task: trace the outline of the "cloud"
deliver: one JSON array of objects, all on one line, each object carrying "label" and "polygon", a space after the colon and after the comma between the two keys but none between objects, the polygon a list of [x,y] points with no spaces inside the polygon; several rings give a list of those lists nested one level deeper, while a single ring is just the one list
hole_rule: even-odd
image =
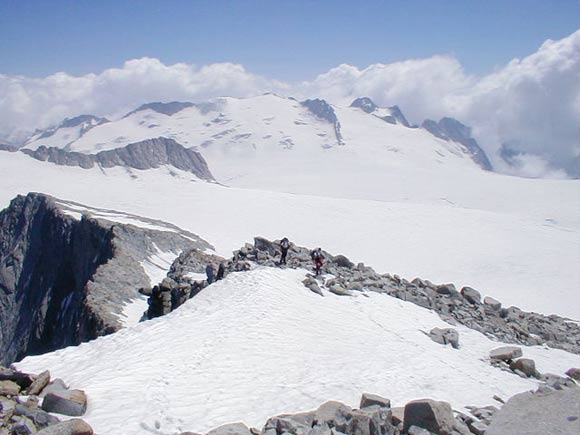
[{"label": "cloud", "polygon": [[[426,118],[438,119],[445,116],[452,116],[472,127],[474,135],[488,154],[496,168],[505,172],[516,172],[522,175],[560,177],[564,170],[580,178],[578,158],[580,147],[580,30],[558,41],[547,40],[535,53],[522,59],[515,59],[489,75],[477,76],[467,74],[457,59],[451,56],[436,56],[387,64],[375,64],[362,69],[344,63],[304,83],[286,83],[251,73],[240,64],[222,63],[198,67],[182,63],[166,65],[156,59],[148,58],[129,60],[121,67],[79,77],[61,73],[38,79],[0,75],[0,138],[18,139],[25,132],[55,124],[64,118],[84,113],[113,117],[121,115],[146,102],[179,100],[184,101],[201,101],[221,96],[245,97],[270,92],[301,98],[323,97],[334,104],[347,105],[356,97],[368,96],[381,106],[399,105],[412,122],[420,123]],[[498,152],[505,143],[518,157],[509,168],[501,159]]]},{"label": "cloud", "polygon": [[122,68],[111,68],[100,73],[76,77],[61,72],[41,79],[0,75],[0,138],[16,141],[22,138],[24,134],[38,128],[45,128],[61,121],[65,118],[83,114],[115,117],[120,116],[144,103],[156,101],[198,101],[225,95],[239,97],[253,96],[268,91],[286,92],[287,86],[282,83],[250,73],[241,65],[228,63],[211,64],[199,68],[186,64],[165,65],[157,59],[143,58],[126,61]]}]

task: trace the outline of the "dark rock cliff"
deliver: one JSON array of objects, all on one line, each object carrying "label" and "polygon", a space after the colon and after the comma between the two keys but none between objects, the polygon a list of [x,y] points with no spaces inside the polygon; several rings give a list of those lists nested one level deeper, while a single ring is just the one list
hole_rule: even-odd
[{"label": "dark rock cliff", "polygon": [[341,127],[340,123],[332,106],[328,104],[325,100],[319,99],[309,99],[299,103],[305,107],[313,114],[317,117],[330,123],[334,125],[334,130],[338,145],[344,145],[344,141],[341,132]]},{"label": "dark rock cliff", "polygon": [[13,199],[8,208],[0,212],[0,365],[7,365],[28,355],[39,354],[86,341],[117,331],[122,325],[119,319],[124,305],[137,297],[137,290],[151,284],[140,263],[160,250],[175,252],[176,257],[181,251],[192,249],[206,250],[212,246],[190,233],[180,233],[172,228],[153,230],[130,225],[119,224],[85,214],[79,220],[66,213],[67,204],[45,195],[33,193]]},{"label": "dark rock cliff", "polygon": [[195,150],[186,148],[172,139],[160,137],[130,144],[124,147],[100,152],[96,154],[88,154],[67,151],[59,148],[41,146],[35,150],[25,149],[22,152],[38,160],[47,161],[64,166],[77,166],[88,169],[98,165],[104,168],[111,168],[116,166],[127,167],[142,170],[157,168],[162,165],[169,165],[181,170],[191,172],[201,179],[208,181],[215,181],[203,156]]},{"label": "dark rock cliff", "polygon": [[455,119],[446,117],[437,122],[428,119],[423,122],[421,127],[428,131],[435,136],[446,141],[450,140],[459,143],[463,146],[474,162],[478,164],[483,170],[492,171],[492,166],[487,156],[475,139],[471,137],[471,129]]}]

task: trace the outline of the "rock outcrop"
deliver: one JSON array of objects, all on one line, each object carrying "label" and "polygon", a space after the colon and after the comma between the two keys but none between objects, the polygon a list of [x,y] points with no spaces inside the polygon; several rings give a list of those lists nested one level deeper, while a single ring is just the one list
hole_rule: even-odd
[{"label": "rock outcrop", "polygon": [[355,107],[359,108],[365,112],[373,115],[391,124],[399,124],[407,127],[411,127],[409,123],[399,107],[396,105],[381,110],[388,112],[388,114],[383,113],[379,114],[380,108],[368,97],[361,97],[356,99],[352,102],[350,107]]},{"label": "rock outcrop", "polygon": [[40,146],[36,150],[26,149],[20,151],[40,161],[46,161],[63,166],[78,166],[85,169],[93,168],[96,164],[103,168],[110,168],[118,166],[143,170],[157,168],[163,165],[169,165],[181,170],[191,172],[199,178],[208,181],[215,181],[202,155],[193,149],[184,147],[172,139],[161,137],[130,144],[124,147],[103,151],[96,154],[89,154],[67,151],[61,148]]},{"label": "rock outcrop", "polygon": [[313,114],[320,119],[327,121],[333,125],[336,138],[338,145],[344,145],[344,141],[341,132],[341,127],[340,123],[332,106],[328,104],[325,100],[319,99],[309,99],[302,102],[301,101],[301,105],[305,107]]},{"label": "rock outcrop", "polygon": [[77,212],[83,206],[54,199],[46,195],[32,193],[16,197],[7,209],[0,212],[0,364],[6,365],[32,354],[39,354],[86,341],[117,331],[122,325],[119,320],[123,305],[136,298],[138,289],[151,284],[140,263],[160,251],[178,253],[185,250],[212,248],[209,244],[192,234],[161,226],[156,230],[112,222],[102,218],[90,217],[90,207],[80,219],[70,214],[72,209]]},{"label": "rock outcrop", "polygon": [[492,171],[492,166],[486,154],[473,137],[471,137],[471,129],[460,122],[453,118],[445,117],[438,122],[428,119],[423,122],[421,127],[428,131],[435,136],[446,141],[453,141],[462,145],[475,163],[479,165],[483,170]]}]

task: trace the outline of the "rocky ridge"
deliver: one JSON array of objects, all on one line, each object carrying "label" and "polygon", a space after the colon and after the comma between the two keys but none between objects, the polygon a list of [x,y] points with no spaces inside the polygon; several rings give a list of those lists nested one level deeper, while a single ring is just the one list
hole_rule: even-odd
[{"label": "rocky ridge", "polygon": [[[0,211],[0,364],[7,365],[28,355],[43,353],[83,342],[117,331],[122,327],[121,316],[124,304],[135,299],[139,288],[149,285],[149,279],[141,263],[160,252],[205,251],[212,246],[195,235],[167,224],[122,214],[127,219],[132,219],[136,225],[118,223],[106,218],[120,214],[109,210],[95,209],[56,199],[43,194],[31,193],[26,196],[17,196],[6,210]],[[153,225],[160,229],[149,229]]]},{"label": "rocky ridge", "polygon": [[181,170],[191,172],[199,178],[206,181],[215,181],[213,176],[205,160],[201,154],[193,149],[184,147],[172,139],[161,137],[150,139],[94,154],[89,154],[67,151],[61,148],[40,146],[36,150],[24,149],[20,151],[40,161],[46,161],[63,166],[77,166],[85,169],[89,169],[98,166],[102,168],[127,167],[142,170],[157,168],[163,165],[169,165]]},{"label": "rocky ridge", "polygon": [[[326,261],[322,269],[322,276],[316,277],[310,274],[303,283],[313,292],[323,295],[322,289],[341,295],[348,296],[354,292],[369,291],[383,293],[415,304],[436,311],[441,318],[452,325],[461,324],[476,330],[497,341],[527,345],[545,345],[574,353],[580,354],[580,326],[577,322],[555,315],[548,316],[532,312],[526,312],[516,307],[503,307],[500,302],[490,297],[482,297],[480,292],[470,287],[464,287],[457,291],[454,284],[437,284],[418,278],[409,281],[396,275],[380,274],[362,263],[355,264],[343,255],[333,255],[323,250]],[[247,244],[236,252],[225,268],[229,271],[238,271],[251,267],[250,263],[273,267],[278,267],[279,247],[277,240],[273,242],[257,236],[252,244]],[[288,255],[288,267],[312,270],[312,262],[309,248],[292,245]]]}]

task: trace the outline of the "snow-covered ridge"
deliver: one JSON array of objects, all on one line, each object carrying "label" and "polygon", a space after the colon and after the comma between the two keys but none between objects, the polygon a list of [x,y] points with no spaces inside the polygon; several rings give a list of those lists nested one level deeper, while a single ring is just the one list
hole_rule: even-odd
[{"label": "snow-covered ridge", "polygon": [[28,150],[35,150],[42,146],[65,148],[70,151],[88,154],[124,147],[128,144],[158,137],[167,137],[188,148],[194,148],[205,158],[216,180],[222,183],[244,187],[262,188],[273,185],[282,170],[303,176],[316,169],[335,174],[349,173],[354,168],[365,167],[367,173],[389,171],[400,164],[412,168],[429,168],[440,171],[461,167],[477,168],[472,155],[462,144],[453,139],[437,137],[423,129],[409,128],[409,124],[398,107],[379,108],[369,100],[372,111],[357,99],[352,107],[337,107],[319,99],[307,100],[301,103],[294,99],[269,94],[256,97],[243,99],[223,98],[204,103],[187,103],[179,102],[146,104],[118,120],[94,127],[73,141],[58,141],[55,134],[47,139],[36,138],[25,145]]},{"label": "snow-covered ridge", "polygon": [[[433,312],[382,294],[370,293],[347,298],[327,293],[322,297],[306,289],[302,283],[306,271],[259,268],[254,271],[230,274],[222,281],[210,286],[173,313],[82,345],[37,357],[29,357],[17,365],[19,369],[38,372],[49,366],[54,376],[62,377],[87,393],[90,400],[86,419],[97,433],[116,433],[122,425],[125,434],[160,433],[168,434],[187,430],[203,433],[223,423],[241,420],[252,426],[261,427],[270,415],[313,409],[329,399],[355,404],[363,391],[372,391],[390,398],[394,407],[425,396],[449,401],[457,410],[466,405],[490,405],[493,395],[506,397],[534,387],[536,381],[520,378],[492,367],[487,360],[488,352],[499,345],[473,330],[458,326],[462,341],[460,350],[434,343],[424,332],[434,327],[447,327]],[[579,357],[558,350],[530,347],[523,349],[542,372],[562,373],[570,367],[580,364]],[[124,375],[119,379],[119,366]],[[111,395],[111,390],[124,393]]]}]

